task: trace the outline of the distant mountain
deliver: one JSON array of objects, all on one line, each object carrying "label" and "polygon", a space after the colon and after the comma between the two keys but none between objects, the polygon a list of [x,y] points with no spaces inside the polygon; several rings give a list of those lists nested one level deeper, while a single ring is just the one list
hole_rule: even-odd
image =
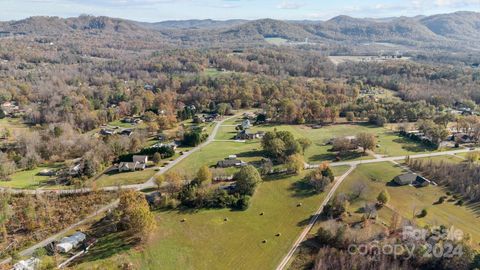
[{"label": "distant mountain", "polygon": [[436,34],[442,36],[449,38],[464,39],[475,39],[480,42],[480,13],[470,12],[456,12],[458,13],[436,15],[422,18],[418,21],[421,23],[431,31]]},{"label": "distant mountain", "polygon": [[294,41],[302,41],[306,38],[315,38],[315,36],[307,31],[304,26],[288,22],[269,19],[263,19],[248,22],[238,26],[223,30],[219,30],[219,35],[225,38],[246,38],[255,40],[262,39],[270,37],[278,37],[288,39]]},{"label": "distant mountain", "polygon": [[194,20],[172,21],[166,21],[154,23],[144,23],[143,25],[151,28],[160,30],[173,29],[210,29],[221,28],[232,27],[248,22],[245,20],[231,20],[221,21],[215,20],[208,19],[204,20]]},{"label": "distant mountain", "polygon": [[5,32],[10,32],[13,34],[29,34],[45,36],[50,36],[65,35],[70,33],[94,31],[111,34],[123,34],[128,35],[133,34],[138,35],[147,34],[150,32],[136,22],[120,19],[105,17],[82,16],[78,17],[64,19],[57,17],[31,17],[23,20],[6,22],[0,22],[0,31]]},{"label": "distant mountain", "polygon": [[138,39],[148,36],[150,40],[161,40],[165,42],[185,46],[197,46],[201,47],[216,46],[224,46],[267,45],[265,38],[274,37],[283,38],[294,44],[300,44],[308,38],[310,43],[317,43],[325,45],[337,45],[358,48],[366,44],[389,44],[400,48],[454,50],[480,50],[480,13],[470,12],[457,12],[455,13],[426,16],[386,18],[381,19],[363,18],[355,18],[347,16],[338,16],[326,21],[284,21],[269,19],[264,19],[251,21],[241,20],[230,20],[224,21],[204,20],[168,21],[153,23],[147,23],[104,17],[81,16],[76,18],[63,19],[55,17],[34,17],[18,21],[0,22],[0,36],[17,35],[63,36],[68,34],[99,35],[103,34],[115,37],[134,37]]}]

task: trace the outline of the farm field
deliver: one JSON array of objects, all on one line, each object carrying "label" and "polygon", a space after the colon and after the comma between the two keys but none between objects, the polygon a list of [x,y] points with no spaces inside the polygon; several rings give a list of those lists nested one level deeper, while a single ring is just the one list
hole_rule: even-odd
[{"label": "farm field", "polygon": [[[397,175],[404,173],[404,170],[397,165],[386,162],[385,163],[367,164],[358,166],[344,181],[337,191],[337,193],[351,194],[352,191],[358,183],[364,183],[367,187],[361,197],[351,202],[349,211],[352,213],[356,212],[368,202],[375,202],[378,195],[384,188],[390,193],[391,199],[387,206],[383,207],[379,212],[379,216],[380,220],[388,224],[394,211],[398,212],[402,216],[407,219],[413,219],[419,226],[432,225],[444,225],[448,227],[453,226],[471,235],[475,246],[480,242],[480,230],[477,225],[480,221],[480,217],[478,213],[478,205],[467,204],[464,206],[459,206],[455,204],[456,200],[451,196],[442,204],[435,204],[441,196],[446,196],[447,190],[442,187],[432,185],[421,188],[417,188],[410,186],[397,186],[389,182]],[[420,218],[414,217],[423,209],[427,209],[428,213],[426,217]]]},{"label": "farm field", "polygon": [[[94,247],[89,255],[84,259],[85,263],[78,265],[78,269],[105,269],[111,264],[115,265],[126,258],[140,269],[254,269],[260,265],[266,269],[271,269],[276,266],[287,251],[323,198],[326,192],[319,195],[312,192],[301,183],[302,176],[295,176],[284,179],[267,181],[261,183],[252,199],[250,208],[245,211],[232,211],[228,209],[219,210],[164,211],[157,213],[158,225],[154,237],[142,251],[132,250],[127,247],[120,254],[110,257],[110,250],[122,250],[122,241],[103,240],[108,243],[108,248],[102,245],[103,239],[101,239],[98,248]],[[94,260],[99,258],[105,259],[97,264]],[[299,202],[303,203],[301,207],[296,206]],[[282,234],[277,238],[276,233]],[[182,218],[187,221],[181,223]],[[267,240],[266,244],[261,242]]]}]

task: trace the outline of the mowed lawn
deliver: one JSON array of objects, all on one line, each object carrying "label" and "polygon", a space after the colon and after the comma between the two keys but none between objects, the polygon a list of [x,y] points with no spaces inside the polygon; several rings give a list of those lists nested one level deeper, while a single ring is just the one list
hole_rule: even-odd
[{"label": "mowed lawn", "polygon": [[[294,176],[285,179],[266,181],[260,184],[252,199],[250,208],[245,211],[232,211],[228,209],[216,210],[204,210],[187,212],[175,211],[157,212],[158,226],[154,233],[153,239],[141,251],[130,249],[122,253],[105,258],[101,253],[111,254],[108,250],[117,248],[112,246],[107,249],[91,250],[92,261],[86,261],[75,269],[108,269],[119,262],[130,261],[139,269],[273,269],[281,260],[300,233],[325,196],[326,192],[319,195],[312,192],[301,180],[304,176]],[[98,246],[102,247],[102,238]],[[93,261],[100,258],[105,260]],[[282,235],[276,237],[277,232]]]},{"label": "mowed lawn", "polygon": [[465,162],[465,159],[460,156],[456,155],[443,155],[441,156],[436,156],[424,158],[418,158],[418,160],[430,160],[434,162],[445,162],[458,163]]},{"label": "mowed lawn", "polygon": [[204,147],[182,161],[172,169],[182,174],[192,175],[196,173],[200,167],[206,165],[211,167],[218,163],[217,162],[226,158],[230,155],[237,155],[240,160],[247,162],[258,160],[262,158],[260,142],[257,139],[256,141],[238,142],[213,142]]},{"label": "mowed lawn", "polygon": [[[417,188],[410,186],[395,186],[389,182],[397,175],[404,173],[403,169],[397,165],[386,162],[384,163],[364,164],[357,167],[345,180],[339,188],[338,193],[350,194],[360,182],[365,184],[367,187],[362,196],[358,199],[353,201],[350,206],[350,212],[355,213],[364,206],[366,202],[375,202],[378,194],[384,189],[388,191],[391,197],[387,207],[383,207],[379,212],[379,218],[383,221],[388,224],[394,211],[398,212],[401,216],[407,219],[413,219],[419,226],[430,225],[440,225],[453,226],[472,236],[474,244],[478,244],[480,240],[480,229],[478,225],[480,221],[480,217],[478,205],[469,205],[461,206],[455,205],[455,201],[447,201],[453,197],[448,195],[448,199],[442,204],[435,204],[441,196],[445,196],[447,191],[445,188],[431,185],[423,188]],[[413,217],[425,208],[429,214],[423,218]]]},{"label": "mowed lawn", "polygon": [[0,181],[0,187],[16,188],[21,189],[31,189],[40,188],[46,185],[46,183],[52,178],[48,176],[40,176],[38,175],[41,171],[46,169],[48,170],[60,168],[61,164],[55,164],[50,166],[44,165],[46,166],[40,166],[32,170],[20,171],[10,175],[11,181]]},{"label": "mowed lawn", "polygon": [[148,168],[142,171],[128,172],[117,173],[119,172],[106,173],[101,176],[96,180],[94,182],[97,187],[105,187],[110,186],[125,185],[138,184],[143,183],[149,180],[156,172],[154,168]]}]

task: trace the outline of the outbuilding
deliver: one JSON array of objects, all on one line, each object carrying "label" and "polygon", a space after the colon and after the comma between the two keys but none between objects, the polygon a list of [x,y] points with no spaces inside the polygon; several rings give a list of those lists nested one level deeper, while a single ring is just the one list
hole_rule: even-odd
[{"label": "outbuilding", "polygon": [[66,253],[79,246],[86,239],[86,235],[85,234],[80,232],[76,232],[76,233],[70,236],[62,238],[63,239],[56,245],[56,249],[57,251],[62,253]]}]

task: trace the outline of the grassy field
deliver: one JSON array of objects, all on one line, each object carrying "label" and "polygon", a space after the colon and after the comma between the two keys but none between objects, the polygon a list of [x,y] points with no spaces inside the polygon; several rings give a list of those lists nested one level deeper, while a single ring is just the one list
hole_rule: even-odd
[{"label": "grassy field", "polygon": [[60,168],[61,164],[56,164],[50,166],[44,165],[46,166],[40,166],[32,170],[27,170],[14,173],[10,177],[12,181],[0,181],[0,187],[4,187],[24,189],[32,189],[39,188],[45,186],[46,182],[52,178],[48,176],[39,176],[38,173],[43,170],[47,169],[47,170]]},{"label": "grassy field", "polygon": [[[325,161],[335,161],[337,154],[331,151],[332,146],[325,144],[331,139],[336,137],[356,135],[363,132],[372,133],[377,136],[377,142],[378,146],[375,151],[376,154],[391,156],[410,155],[434,151],[438,151],[427,147],[417,142],[399,136],[390,129],[363,124],[344,124],[338,125],[325,126],[318,129],[313,129],[307,126],[301,125],[266,125],[254,126],[249,130],[253,132],[262,131],[285,130],[290,132],[297,138],[306,137],[312,141],[312,146],[306,150],[305,157],[308,163],[319,163]],[[239,123],[239,120],[232,119],[230,123],[222,125],[216,137],[217,140],[232,140],[237,132],[233,125]],[[372,156],[364,156],[359,153],[353,153],[342,160],[355,160],[372,159]]]},{"label": "grassy field", "polygon": [[[256,269],[260,267],[264,269],[272,269],[278,264],[320,203],[326,192],[319,195],[311,192],[301,180],[302,176],[293,176],[285,179],[266,181],[261,184],[252,199],[250,208],[246,211],[216,210],[206,210],[186,212],[178,211],[157,212],[158,225],[154,238],[142,251],[132,249],[118,238],[100,239],[99,245],[93,248],[78,269],[106,269],[123,261],[130,261],[140,269]],[[118,254],[113,255],[113,251],[123,251]],[[296,206],[299,202],[303,203],[301,207]],[[282,234],[277,238],[276,233]],[[186,218],[186,222],[180,221]],[[267,243],[261,242],[267,239]]]},{"label": "grassy field", "polygon": [[29,127],[25,124],[23,122],[21,118],[2,118],[4,119],[0,119],[0,133],[3,133],[4,129],[8,130],[10,133],[10,141],[14,140],[16,132],[17,133],[24,132],[28,131]]},{"label": "grassy field", "polygon": [[[419,226],[430,225],[440,225],[453,226],[471,235],[474,241],[474,244],[478,244],[480,240],[480,230],[478,227],[480,220],[478,205],[469,205],[461,206],[455,205],[455,201],[450,201],[446,200],[443,204],[435,204],[438,200],[440,196],[445,196],[447,190],[441,187],[432,185],[421,188],[417,188],[410,186],[395,186],[389,182],[396,176],[404,172],[400,167],[391,163],[378,163],[374,164],[367,164],[361,165],[349,175],[339,188],[338,193],[350,194],[355,187],[360,182],[364,183],[367,187],[363,195],[351,203],[349,211],[353,213],[357,212],[364,206],[366,202],[375,202],[378,194],[385,188],[392,197],[387,207],[383,207],[379,212],[379,218],[384,222],[388,224],[394,211],[398,212],[402,216],[407,219],[413,219]],[[423,218],[414,217],[424,208],[428,210],[428,215]],[[449,199],[453,199],[450,195]]]},{"label": "grassy field", "polygon": [[172,169],[184,174],[191,175],[197,172],[198,169],[204,165],[213,166],[219,161],[222,160],[230,155],[236,155],[243,161],[248,162],[262,159],[261,158],[261,147],[259,141],[249,141],[244,143],[238,142],[213,142],[193,154],[178,164]]},{"label": "grassy field", "polygon": [[269,38],[264,38],[265,41],[270,44],[277,45],[283,45],[287,43],[288,41],[287,39],[276,37],[273,37]]},{"label": "grassy field", "polygon": [[114,186],[119,185],[124,185],[137,184],[144,183],[154,175],[156,171],[152,167],[142,171],[116,173],[107,173],[103,175],[95,181],[95,185],[98,187]]},{"label": "grassy field", "polygon": [[419,160],[431,160],[435,162],[443,162],[441,161],[447,162],[460,163],[465,161],[464,159],[458,156],[448,155],[444,155],[442,156],[438,156],[423,158],[419,158]]}]

